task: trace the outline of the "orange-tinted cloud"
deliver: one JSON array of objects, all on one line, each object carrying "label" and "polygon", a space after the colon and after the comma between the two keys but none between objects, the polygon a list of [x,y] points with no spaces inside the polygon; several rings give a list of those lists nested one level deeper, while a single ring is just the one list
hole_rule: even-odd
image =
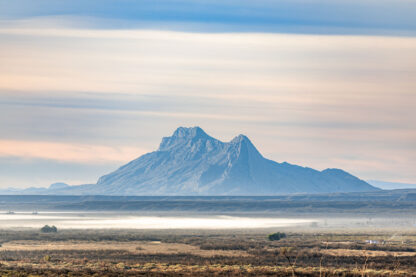
[{"label": "orange-tinted cloud", "polygon": [[96,164],[112,162],[127,162],[147,152],[145,149],[130,147],[113,147],[101,145],[64,143],[40,141],[28,141],[6,140],[0,140],[0,157],[17,157],[27,159],[46,159],[65,162],[88,163],[92,163]]}]

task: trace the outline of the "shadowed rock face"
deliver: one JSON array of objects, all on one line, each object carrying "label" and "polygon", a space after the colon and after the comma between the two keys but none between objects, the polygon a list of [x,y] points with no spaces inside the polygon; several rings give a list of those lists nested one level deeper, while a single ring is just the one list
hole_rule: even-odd
[{"label": "shadowed rock face", "polygon": [[323,171],[319,171],[286,163],[278,163],[264,158],[246,136],[240,135],[226,143],[220,141],[208,135],[199,127],[188,128],[180,127],[174,132],[172,136],[163,138],[158,150],[144,155],[132,161],[113,172],[100,178],[96,184],[82,187],[84,193],[124,195],[270,195],[294,193],[313,193],[367,191],[378,189],[344,171],[337,169],[327,169]]}]

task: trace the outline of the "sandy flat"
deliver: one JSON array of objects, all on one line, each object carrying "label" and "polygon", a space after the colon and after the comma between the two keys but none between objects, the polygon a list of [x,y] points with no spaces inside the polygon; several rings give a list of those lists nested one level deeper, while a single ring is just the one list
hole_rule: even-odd
[{"label": "sandy flat", "polygon": [[60,242],[33,241],[13,241],[4,243],[0,249],[0,251],[4,251],[8,250],[15,251],[58,250],[123,250],[138,254],[190,254],[207,257],[214,256],[248,256],[248,253],[244,251],[234,250],[203,250],[196,246],[179,243],[167,243],[147,241],[145,242],[110,242],[112,241],[100,242],[70,241]]},{"label": "sandy flat", "polygon": [[412,252],[392,251],[382,251],[366,250],[344,249],[321,249],[320,252],[328,255],[337,256],[386,256],[390,255],[395,256],[416,256],[416,252]]}]

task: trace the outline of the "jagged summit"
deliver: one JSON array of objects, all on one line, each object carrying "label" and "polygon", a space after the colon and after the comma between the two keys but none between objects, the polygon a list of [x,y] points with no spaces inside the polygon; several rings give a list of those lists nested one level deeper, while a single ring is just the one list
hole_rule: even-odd
[{"label": "jagged summit", "polygon": [[246,136],[241,134],[237,136],[230,141],[230,144],[240,144],[250,148],[252,148],[258,152],[256,148],[249,138]]},{"label": "jagged summit", "polygon": [[175,130],[172,136],[173,137],[186,137],[190,138],[199,137],[208,137],[204,130],[197,126],[193,127],[180,127]]},{"label": "jagged summit", "polygon": [[158,151],[165,151],[170,149],[174,147],[182,147],[191,146],[191,145],[199,142],[202,144],[209,140],[210,141],[217,144],[221,142],[213,138],[208,135],[199,127],[189,127],[191,128],[183,127],[178,127],[174,132],[172,136],[162,138],[162,142],[160,144]]},{"label": "jagged summit", "polygon": [[243,141],[247,141],[251,143],[251,142],[248,137],[242,134],[241,134],[237,136],[232,139],[231,142],[237,143]]},{"label": "jagged summit", "polygon": [[[331,169],[319,171],[286,163],[278,163],[264,158],[252,143],[249,138],[244,135],[239,135],[229,142],[222,142],[210,136],[199,127],[180,127],[174,131],[172,136],[163,138],[158,150],[144,155],[113,172],[100,178],[94,188],[104,194],[123,195],[272,195],[292,193],[314,193],[337,192],[367,191],[376,189],[365,182],[341,170]],[[84,191],[88,191],[88,188],[84,187]]]},{"label": "jagged summit", "polygon": [[[194,142],[198,140],[211,140],[224,143],[208,135],[202,128],[196,126],[194,127],[178,127],[170,137],[166,137],[162,138],[161,146],[167,142],[183,142],[192,141]],[[240,134],[231,140],[230,143],[236,144],[237,143],[246,143],[250,145],[254,146],[248,137],[242,134]]]}]

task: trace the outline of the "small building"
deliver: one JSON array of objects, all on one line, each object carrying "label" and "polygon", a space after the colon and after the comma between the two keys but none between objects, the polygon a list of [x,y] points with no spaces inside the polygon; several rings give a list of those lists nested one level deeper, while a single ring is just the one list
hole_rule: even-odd
[{"label": "small building", "polygon": [[382,241],[378,240],[366,240],[365,242],[369,244],[385,244],[385,241],[381,240]]}]

